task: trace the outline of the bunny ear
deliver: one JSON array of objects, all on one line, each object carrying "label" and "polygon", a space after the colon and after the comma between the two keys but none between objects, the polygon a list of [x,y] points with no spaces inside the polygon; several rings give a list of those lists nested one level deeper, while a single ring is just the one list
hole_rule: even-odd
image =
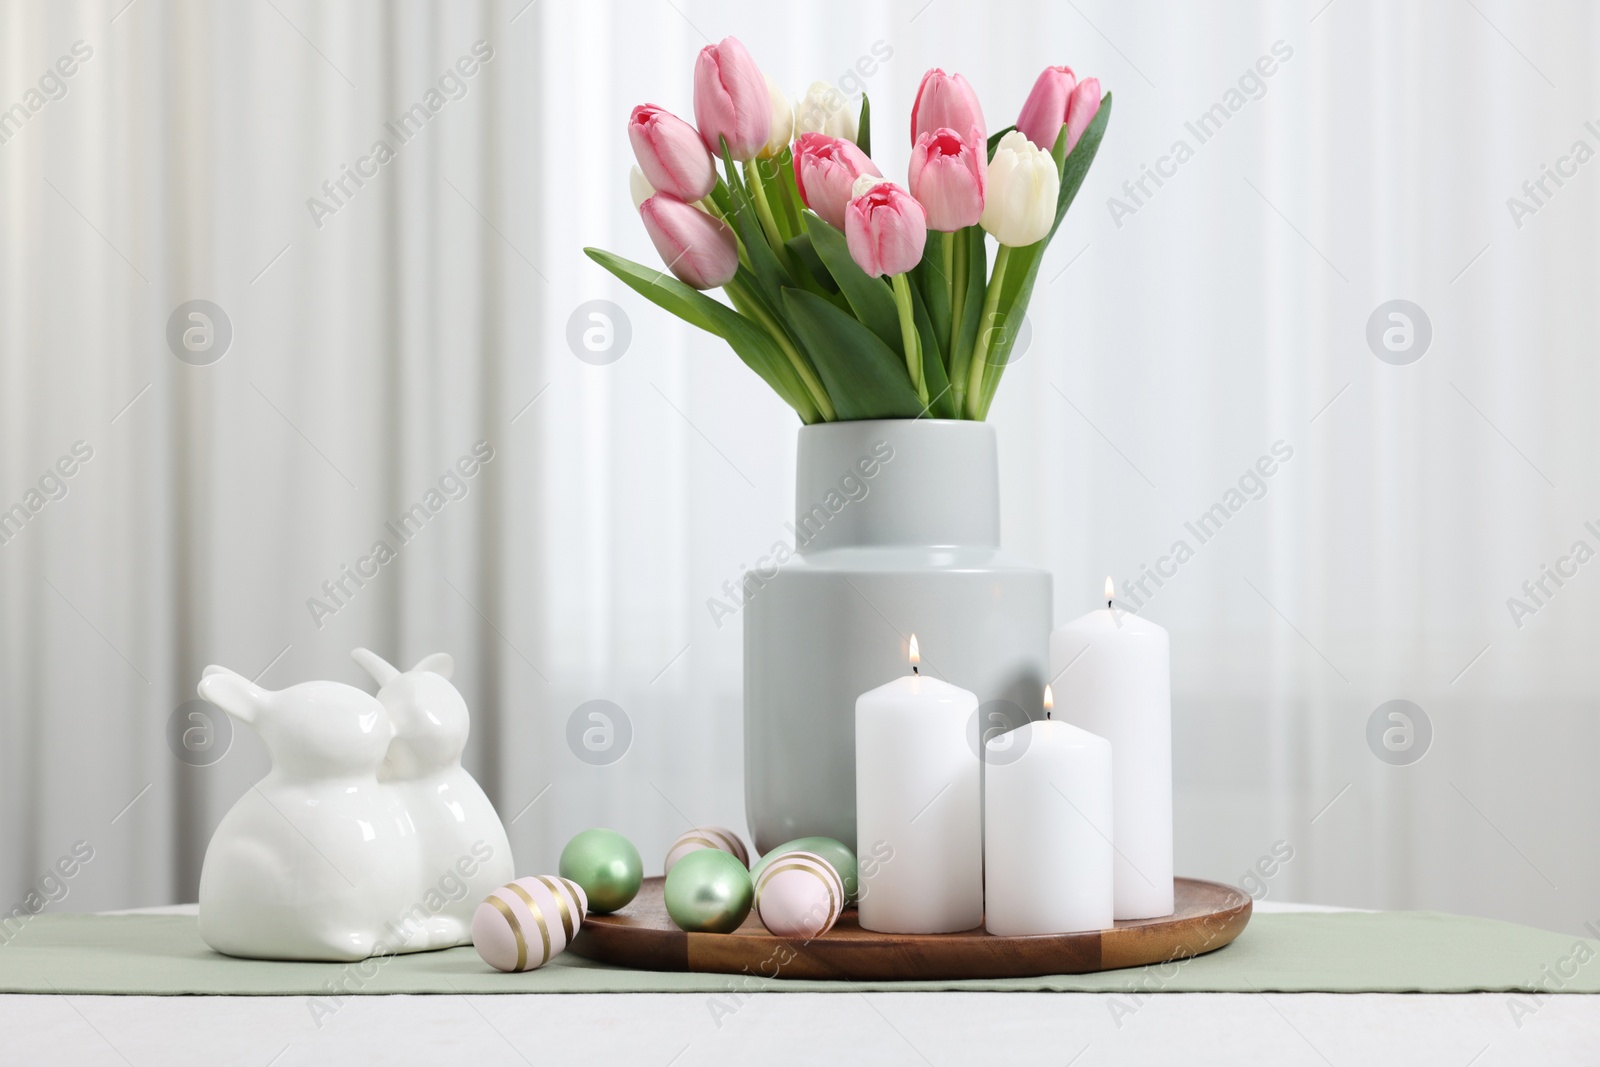
[{"label": "bunny ear", "polygon": [[412,668],[413,671],[430,671],[438,674],[447,680],[451,678],[453,671],[453,658],[447,653],[442,652],[427,655]]},{"label": "bunny ear", "polygon": [[401,674],[399,670],[375,653],[365,648],[357,648],[351,652],[352,659],[365,670],[381,687],[387,685]]},{"label": "bunny ear", "polygon": [[254,723],[269,698],[268,692],[237,673],[222,667],[213,665],[206,668],[197,690],[201,697],[243,722]]}]

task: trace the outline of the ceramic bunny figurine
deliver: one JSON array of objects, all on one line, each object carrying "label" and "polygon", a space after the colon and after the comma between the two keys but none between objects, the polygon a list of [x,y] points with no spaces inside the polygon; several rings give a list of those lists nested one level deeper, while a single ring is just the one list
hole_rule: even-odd
[{"label": "ceramic bunny figurine", "polygon": [[396,727],[396,735],[379,772],[379,780],[397,790],[419,837],[422,884],[438,905],[424,924],[426,948],[470,944],[473,913],[484,898],[516,876],[507,834],[493,805],[460,761],[469,733],[469,714],[464,699],[449,680],[454,664],[449,654],[437,653],[424,658],[404,673],[365,647],[353,650],[352,657],[381,686],[377,698]]},{"label": "ceramic bunny figurine", "polygon": [[[383,703],[356,687],[329,681],[305,682],[277,692],[264,690],[237,673],[215,666],[206,668],[198,694],[262,736],[274,766],[222,819],[206,852],[199,887],[199,932],[207,944],[223,953],[247,958],[358,961],[378,950],[387,925],[405,914],[418,898],[418,839],[397,791],[377,779],[396,732]],[[427,946],[401,943],[385,951],[408,951]]]}]

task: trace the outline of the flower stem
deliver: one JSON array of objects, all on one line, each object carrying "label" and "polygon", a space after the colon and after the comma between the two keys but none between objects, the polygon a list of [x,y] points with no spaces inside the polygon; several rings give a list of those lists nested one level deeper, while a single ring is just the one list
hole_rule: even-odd
[{"label": "flower stem", "polygon": [[924,408],[928,406],[929,400],[923,367],[920,340],[915,326],[909,282],[905,273],[893,275],[891,281],[900,324],[906,363],[910,379]]},{"label": "flower stem", "polygon": [[742,164],[746,183],[755,207],[763,231],[774,250],[781,255],[786,252],[786,247],[771,210],[759,172],[758,164],[754,161],[748,161]]},{"label": "flower stem", "polygon": [[965,233],[951,232],[944,235],[945,245],[944,249],[945,267],[949,289],[949,304],[951,315],[951,328],[947,352],[951,355],[948,362],[953,366],[956,347],[960,338],[966,288],[966,251],[967,241]]},{"label": "flower stem", "polygon": [[983,419],[983,387],[988,354],[991,348],[991,338],[998,327],[996,321],[1001,291],[1011,250],[1009,246],[999,245],[993,270],[988,283],[983,307],[979,322],[979,331],[975,342],[967,384],[966,407],[969,418],[979,420]]}]

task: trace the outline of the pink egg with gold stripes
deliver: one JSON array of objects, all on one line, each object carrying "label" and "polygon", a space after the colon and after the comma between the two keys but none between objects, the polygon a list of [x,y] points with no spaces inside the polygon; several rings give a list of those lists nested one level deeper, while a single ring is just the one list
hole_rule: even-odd
[{"label": "pink egg with gold stripes", "polygon": [[755,909],[762,923],[770,933],[780,937],[808,939],[826,933],[837,922],[846,900],[842,880],[834,867],[819,855],[804,850],[781,854],[762,870],[755,883]]},{"label": "pink egg with gold stripes", "polygon": [[568,879],[548,875],[520,878],[493,891],[475,910],[472,926],[472,941],[482,960],[503,972],[519,972],[537,969],[562,952],[570,944],[587,915],[587,899],[581,886]]},{"label": "pink egg with gold stripes", "polygon": [[720,850],[734,856],[744,866],[749,867],[748,853],[742,840],[732,831],[719,827],[697,827],[683,833],[674,841],[667,854],[664,865],[664,873],[669,873],[679,860],[692,852],[708,848]]}]

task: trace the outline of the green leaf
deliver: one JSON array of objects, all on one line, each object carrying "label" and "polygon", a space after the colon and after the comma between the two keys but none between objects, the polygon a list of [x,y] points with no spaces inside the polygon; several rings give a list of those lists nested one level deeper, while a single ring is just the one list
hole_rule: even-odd
[{"label": "green leaf", "polygon": [[862,102],[858,124],[858,132],[856,143],[862,153],[870,156],[871,152],[870,143],[870,108],[868,96],[863,91]]},{"label": "green leaf", "polygon": [[804,210],[804,201],[799,190],[793,164],[792,147],[785,149],[779,158],[783,164],[779,178],[784,190],[783,198],[786,210],[794,219],[794,233],[804,234],[804,224],[801,217]]},{"label": "green leaf", "polygon": [[914,284],[910,288],[913,304],[913,318],[920,340],[922,352],[922,371],[929,399],[926,412],[936,418],[957,418],[953,394],[947,374],[943,349],[946,345],[940,339],[922,296]]},{"label": "green leaf", "polygon": [[776,207],[780,207],[787,240],[803,233],[798,207],[801,203],[793,170],[792,149],[786,145],[777,156],[763,162],[763,173],[768,182],[769,199]]},{"label": "green leaf", "polygon": [[583,250],[593,260],[641,295],[687,322],[727,341],[743,361],[808,422],[816,421],[817,413],[788,360],[771,336],[736,311],[667,274],[597,248],[589,247]]},{"label": "green leaf", "polygon": [[976,343],[986,289],[987,267],[987,250],[984,231],[977,225],[967,228],[956,235],[957,239],[966,241],[967,267],[965,282],[967,289],[958,339],[950,359],[949,376],[956,387],[959,399],[963,399],[970,369],[970,361]]},{"label": "green leaf", "polygon": [[808,269],[817,280],[826,288],[830,288],[833,293],[839,292],[837,284],[816,250],[811,234],[803,232],[786,242],[791,258]]},{"label": "green leaf", "polygon": [[899,357],[904,358],[898,315],[891,290],[884,281],[867,275],[851,257],[845,235],[808,209],[803,216],[815,250],[848,302],[857,319]]},{"label": "green leaf", "polygon": [[782,292],[786,315],[811,355],[840,420],[918,417],[923,410],[901,358],[859,321],[811,293],[789,287]]},{"label": "green leaf", "polygon": [[933,328],[940,340],[939,349],[948,371],[951,309],[951,287],[947,278],[944,255],[947,240],[954,240],[958,236],[929,230],[923,257],[911,273],[914,288],[918,290]]},{"label": "green leaf", "polygon": [[1010,132],[1015,129],[1014,125],[1005,128],[993,134],[988,138],[987,145],[987,153],[991,162],[1000,141],[1006,133]]},{"label": "green leaf", "polygon": [[[990,350],[988,358],[991,370],[985,373],[984,396],[980,399],[979,416],[986,417],[1001,376],[1007,364],[1032,292],[1045,249],[1059,227],[1083,183],[1103,139],[1111,111],[1112,96],[1107,92],[1095,117],[1063,164],[1055,218],[1050,231],[1041,241],[1024,249],[1014,249],[1000,295],[997,312],[1002,333],[998,342]],[[1055,147],[1064,148],[1065,131]]]}]

